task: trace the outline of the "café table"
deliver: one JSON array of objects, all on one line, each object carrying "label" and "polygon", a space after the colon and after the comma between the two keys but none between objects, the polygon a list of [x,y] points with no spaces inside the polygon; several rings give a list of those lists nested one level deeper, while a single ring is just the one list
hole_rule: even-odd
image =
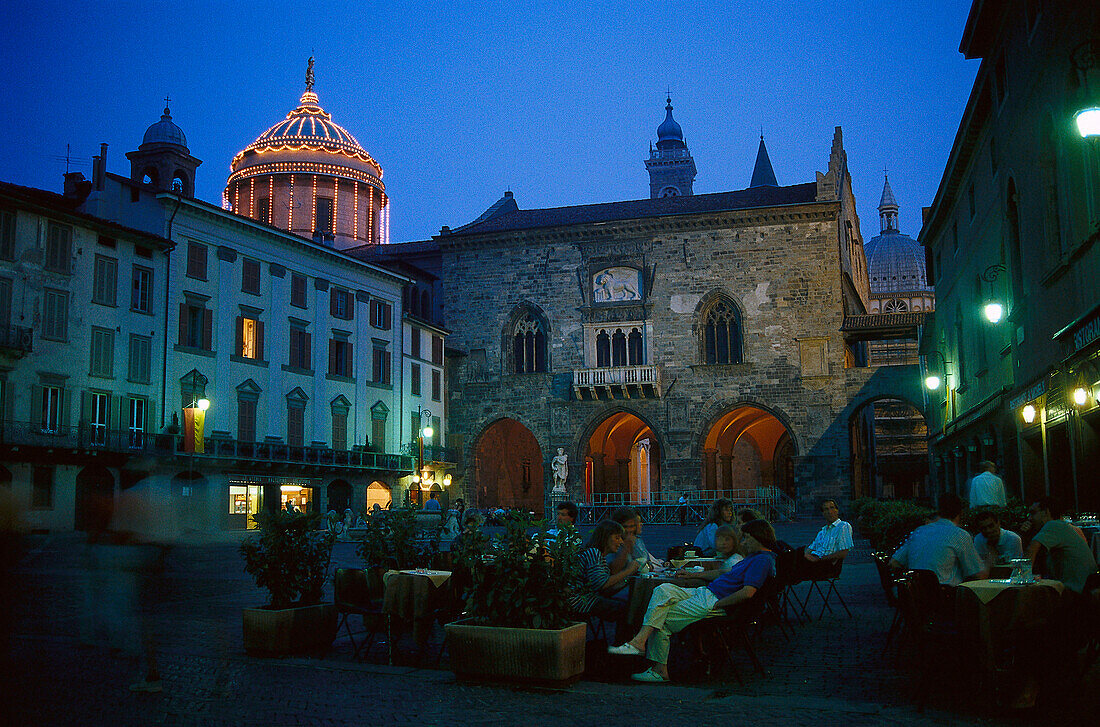
[{"label": "caf\u00e9 table", "polygon": [[[1065,585],[1057,580],[1041,579],[1028,583],[1014,583],[1009,579],[988,579],[961,583],[957,590],[956,611],[961,634],[977,647],[975,651],[979,676],[984,691],[990,701],[995,690],[996,675],[1005,670],[1006,663],[1011,662],[1004,656],[1022,648],[1024,655],[1037,648],[1049,638],[1051,622],[1058,608]],[[1016,664],[1025,659],[1017,659]]]},{"label": "caf\u00e9 table", "polygon": [[625,620],[626,625],[632,629],[640,628],[646,612],[652,595],[657,586],[664,583],[670,583],[687,588],[691,588],[706,585],[704,580],[685,577],[675,577],[671,575],[655,574],[649,574],[641,576],[632,576],[629,580],[629,588],[628,605]]},{"label": "caf\u00e9 table", "polygon": [[451,577],[451,571],[418,569],[414,570],[387,571],[384,575],[383,611],[389,616],[389,661],[394,664],[396,643],[406,624],[411,624],[413,634],[419,653],[423,653],[435,616],[439,609],[448,605],[452,592],[443,586]]},{"label": "caf\u00e9 table", "polygon": [[683,559],[676,559],[669,561],[670,565],[676,569],[688,567],[694,567],[698,566],[707,569],[719,567],[723,561],[718,558],[687,558]]}]

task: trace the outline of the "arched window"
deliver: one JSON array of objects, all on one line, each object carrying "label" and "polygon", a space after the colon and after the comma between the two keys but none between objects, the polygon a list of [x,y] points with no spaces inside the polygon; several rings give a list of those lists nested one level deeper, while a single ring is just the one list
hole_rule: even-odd
[{"label": "arched window", "polygon": [[543,372],[547,371],[546,360],[546,337],[541,322],[530,313],[526,313],[520,318],[515,327],[513,337],[514,371],[518,373]]},{"label": "arched window", "polygon": [[600,331],[596,339],[596,367],[609,367],[611,359],[610,347],[610,337],[606,331]]},{"label": "arched window", "polygon": [[633,328],[628,337],[628,354],[629,364],[633,366],[643,365],[645,362],[642,337],[638,328]]},{"label": "arched window", "polygon": [[907,301],[899,299],[890,299],[884,303],[882,310],[883,313],[903,313],[908,312],[908,305]]},{"label": "arched window", "polygon": [[742,345],[740,316],[735,306],[728,300],[720,300],[710,308],[706,316],[704,328],[704,342],[705,360],[707,364],[733,364],[742,362]]},{"label": "arched window", "polygon": [[612,336],[612,366],[624,366],[627,364],[626,337],[622,330],[618,328]]}]

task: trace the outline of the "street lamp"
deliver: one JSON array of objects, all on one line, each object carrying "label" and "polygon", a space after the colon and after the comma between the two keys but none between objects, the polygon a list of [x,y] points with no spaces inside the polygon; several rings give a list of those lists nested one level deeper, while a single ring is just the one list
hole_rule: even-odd
[{"label": "street lamp", "polygon": [[[924,380],[925,385],[928,390],[933,391],[937,390],[943,382],[940,376],[932,371],[931,367],[928,367],[928,372]],[[945,358],[942,353],[934,349],[929,351],[924,355],[927,357],[933,355],[939,356],[943,365],[941,371],[945,378],[948,361]]]},{"label": "street lamp", "polygon": [[[433,435],[434,431],[430,423],[432,417],[430,410],[423,408],[418,403],[418,408],[417,415],[419,424],[418,435],[418,455],[417,470],[412,479],[413,483],[418,485],[417,490],[417,505],[422,504],[422,486],[420,483],[426,481],[426,474],[424,468],[424,439],[428,437],[429,441]],[[427,426],[423,425],[426,418],[429,422]]]},{"label": "street lamp", "polygon": [[1026,424],[1030,424],[1034,421],[1036,414],[1036,410],[1034,406],[1029,403],[1022,408],[1021,413],[1022,419]]},{"label": "street lamp", "polygon": [[[1100,38],[1091,38],[1077,45],[1071,52],[1070,57],[1073,68],[1085,78],[1082,85],[1084,98],[1089,99],[1088,77],[1090,72],[1100,64]],[[1089,139],[1095,139],[1100,138],[1100,107],[1092,104],[1077,111],[1074,116],[1078,131],[1082,138]]]},{"label": "street lamp", "polygon": [[996,324],[1003,318],[1004,312],[1004,308],[1003,304],[996,300],[993,294],[993,284],[1002,272],[1006,270],[1005,265],[998,263],[988,266],[980,277],[989,284],[989,292],[987,297],[987,301],[983,309],[984,315],[989,322]]}]

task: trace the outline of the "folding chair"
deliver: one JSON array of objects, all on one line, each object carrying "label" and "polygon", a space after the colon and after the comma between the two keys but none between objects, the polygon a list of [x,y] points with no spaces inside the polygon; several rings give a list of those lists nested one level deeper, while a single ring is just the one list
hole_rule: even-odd
[{"label": "folding chair", "polygon": [[893,639],[902,628],[903,624],[902,612],[899,607],[894,574],[890,570],[889,563],[890,555],[885,553],[871,553],[887,603],[894,611],[883,652],[887,651]]},{"label": "folding chair", "polygon": [[[835,613],[829,603],[830,597],[834,594],[850,618],[852,615],[836,585],[841,575],[843,560],[836,562],[835,566],[826,571],[818,571],[805,580],[810,583],[801,602],[803,616],[809,617],[807,610],[811,596],[815,591],[822,600],[822,607],[817,620],[822,618],[826,609],[831,613]],[[822,582],[829,583],[827,588],[824,592],[821,587]]]},{"label": "folding chair", "polygon": [[716,661],[721,660],[728,664],[739,684],[743,684],[743,680],[732,658],[733,647],[740,646],[750,658],[755,671],[765,676],[767,672],[753,645],[749,629],[759,623],[767,604],[766,598],[761,598],[768,586],[774,579],[770,579],[753,598],[729,609],[724,609],[724,613],[715,614],[693,624],[683,631],[684,638],[693,638],[698,651],[707,661],[708,673],[712,671]]},{"label": "folding chair", "polygon": [[[358,659],[362,650],[367,655],[378,633],[387,631],[388,618],[382,609],[382,585],[380,577],[375,584],[366,570],[361,569],[337,568],[334,574],[334,602],[339,618],[337,625],[337,633],[343,626],[354,649],[354,656]],[[358,644],[348,622],[349,616],[361,616],[364,631],[368,636],[365,640]]]}]

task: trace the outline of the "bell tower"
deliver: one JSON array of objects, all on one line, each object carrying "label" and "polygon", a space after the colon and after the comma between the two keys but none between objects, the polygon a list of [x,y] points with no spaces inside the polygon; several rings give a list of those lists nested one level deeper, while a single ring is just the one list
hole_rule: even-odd
[{"label": "bell tower", "polygon": [[657,129],[658,140],[655,148],[651,145],[649,158],[644,161],[650,177],[651,198],[693,195],[693,182],[696,175],[696,166],[684,141],[681,127],[673,118],[673,109],[670,96],[666,100],[666,118]]},{"label": "bell tower", "polygon": [[171,191],[191,199],[194,195],[194,182],[197,168],[202,162],[190,155],[183,130],[173,122],[166,97],[166,105],[160,120],[147,129],[138,150],[125,154],[131,162],[131,181],[150,185],[157,191]]}]

